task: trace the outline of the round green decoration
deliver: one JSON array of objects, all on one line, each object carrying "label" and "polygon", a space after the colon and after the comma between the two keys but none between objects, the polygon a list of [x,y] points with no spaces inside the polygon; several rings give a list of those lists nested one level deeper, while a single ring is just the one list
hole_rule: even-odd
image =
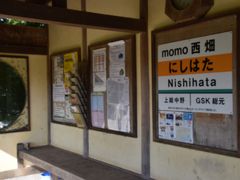
[{"label": "round green decoration", "polygon": [[6,63],[4,62],[0,62],[0,131],[5,129],[11,126],[18,118],[22,112],[24,108],[26,101],[26,92],[24,83],[21,77],[17,71],[17,70],[12,67]]}]

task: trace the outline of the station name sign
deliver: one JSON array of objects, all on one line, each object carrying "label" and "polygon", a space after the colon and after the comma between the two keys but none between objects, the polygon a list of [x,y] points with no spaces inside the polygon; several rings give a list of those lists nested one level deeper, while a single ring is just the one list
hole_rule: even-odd
[{"label": "station name sign", "polygon": [[232,82],[232,63],[233,59],[232,54],[232,31],[221,33],[200,37],[158,45],[158,100],[159,110],[183,111],[196,112],[212,113],[229,114],[233,114],[233,108],[232,91],[233,87]]}]

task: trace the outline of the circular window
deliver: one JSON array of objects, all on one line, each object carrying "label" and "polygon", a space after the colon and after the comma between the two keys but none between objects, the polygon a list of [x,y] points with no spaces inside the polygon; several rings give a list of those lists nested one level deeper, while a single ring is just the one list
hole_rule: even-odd
[{"label": "circular window", "polygon": [[17,71],[12,67],[6,63],[4,62],[0,62],[0,114],[0,130],[7,128],[10,126],[17,120],[21,113],[24,108],[26,100],[26,92],[24,83],[21,77]]},{"label": "circular window", "polygon": [[172,0],[172,2],[175,8],[179,10],[182,10],[188,7],[193,1],[194,0]]}]

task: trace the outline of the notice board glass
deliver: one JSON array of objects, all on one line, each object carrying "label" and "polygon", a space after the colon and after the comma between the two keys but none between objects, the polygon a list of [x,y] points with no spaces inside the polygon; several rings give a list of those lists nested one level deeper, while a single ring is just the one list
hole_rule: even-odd
[{"label": "notice board glass", "polygon": [[77,126],[82,128],[87,126],[86,120],[87,118],[87,94],[86,90],[83,85],[83,84],[79,75],[80,53],[80,49],[73,49],[51,55],[52,77],[52,122],[68,125]]},{"label": "notice board glass", "polygon": [[239,146],[238,129],[239,125],[238,118],[238,99],[237,92],[238,84],[237,79],[238,75],[237,68],[237,59],[238,55],[237,50],[238,45],[237,36],[237,15],[230,15],[228,16],[205,20],[197,23],[167,28],[160,30],[153,31],[152,35],[153,45],[153,62],[152,66],[153,72],[153,119],[154,117],[153,130],[154,140],[159,142],[219,153],[229,155],[238,156],[239,152]]},{"label": "notice board glass", "polygon": [[128,36],[120,39],[108,41],[93,45],[89,48],[91,71],[91,85],[90,106],[91,128],[96,130],[136,137],[137,133],[136,126],[136,68],[135,45],[135,36]]}]

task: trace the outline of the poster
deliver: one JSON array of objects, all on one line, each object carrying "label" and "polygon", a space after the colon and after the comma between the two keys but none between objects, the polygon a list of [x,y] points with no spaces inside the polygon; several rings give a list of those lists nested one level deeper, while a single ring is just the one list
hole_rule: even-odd
[{"label": "poster", "polygon": [[93,83],[93,92],[102,92],[106,91],[106,48],[100,48],[102,49],[93,50],[92,59],[93,57],[92,61],[93,77],[92,81]]},{"label": "poster", "polygon": [[91,114],[92,126],[94,127],[103,128],[105,127],[104,114],[104,95],[103,93],[99,94],[95,94],[95,93],[91,95]]},{"label": "poster", "polygon": [[181,142],[193,144],[193,114],[190,112],[177,112],[163,111],[159,111],[158,116],[159,116],[158,127],[159,138],[164,139],[173,140]]},{"label": "poster", "polygon": [[162,111],[160,112],[159,113],[159,138],[168,139],[174,139],[176,135],[175,136],[174,122],[175,116],[174,118],[174,113],[170,112],[166,112]]},{"label": "poster", "polygon": [[69,95],[70,93],[70,89],[71,83],[70,79],[74,76],[78,74],[77,69],[78,65],[78,61],[77,61],[78,59],[77,52],[73,53],[70,53],[64,54],[64,81],[65,89],[65,93]]},{"label": "poster", "polygon": [[65,117],[65,102],[53,102],[53,115],[54,117],[63,118]]},{"label": "poster", "polygon": [[224,114],[233,114],[233,90],[232,69],[233,67],[232,62],[233,58],[232,51],[232,32],[226,32],[195,38],[174,42],[158,45],[158,102],[159,110],[174,111],[172,110],[191,112],[211,113]]},{"label": "poster", "polygon": [[53,84],[53,101],[56,102],[64,102],[65,100],[65,90],[63,82],[62,84],[58,83],[60,84]]},{"label": "poster", "polygon": [[70,52],[72,53],[68,53],[64,54],[64,73],[72,72],[70,73],[72,74],[77,74],[78,72],[77,73],[78,69],[78,53],[76,52]]},{"label": "poster", "polygon": [[63,73],[64,61],[63,56],[55,56],[53,60],[53,72],[54,70],[53,75],[54,73],[53,78],[53,83],[56,84],[63,84],[64,80],[64,71]]},{"label": "poster", "polygon": [[[53,83],[52,87],[53,93],[53,118],[55,121],[74,124],[76,123],[73,114],[73,113],[75,109],[77,114],[78,112],[78,108],[76,106],[78,102],[77,99],[78,101],[76,94],[71,95],[71,87],[74,83],[70,80],[74,77],[78,76],[78,52],[76,51],[68,53],[62,54],[61,54],[54,56],[53,57]],[[74,92],[78,93],[77,89],[74,89]],[[71,106],[73,101],[75,108]]]},{"label": "poster", "polygon": [[123,78],[115,79],[117,78],[111,78],[107,80],[107,115],[108,129],[124,132],[130,132],[130,115],[129,94],[129,79],[127,77]]},{"label": "poster", "polygon": [[112,78],[116,78],[125,77],[126,73],[125,66],[125,43],[122,39],[121,41],[118,41],[107,44],[109,45],[109,77]]},{"label": "poster", "polygon": [[175,140],[182,142],[188,143],[192,144],[193,142],[193,114],[189,112],[175,112],[175,120],[174,124],[175,130]]}]

